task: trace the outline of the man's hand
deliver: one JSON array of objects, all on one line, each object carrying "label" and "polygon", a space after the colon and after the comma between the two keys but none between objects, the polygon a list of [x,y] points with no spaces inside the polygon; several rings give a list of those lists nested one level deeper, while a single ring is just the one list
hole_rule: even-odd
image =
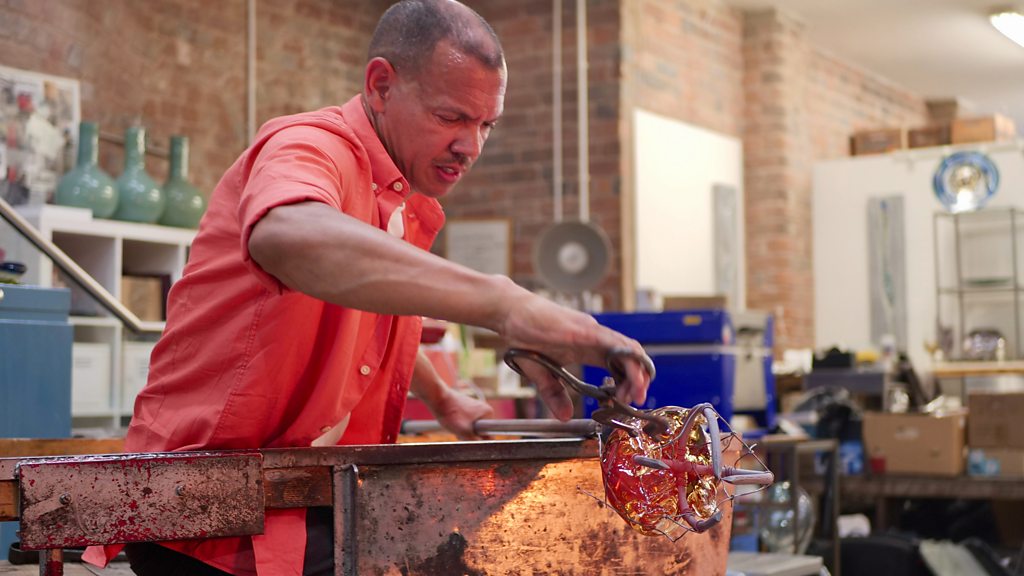
[{"label": "man's hand", "polygon": [[[626,348],[640,355],[646,354],[638,342],[619,333],[602,326],[591,316],[559,305],[539,296],[524,291],[510,306],[499,331],[513,347],[534,350],[550,357],[562,365],[581,364],[605,367],[609,351]],[[547,370],[533,362],[526,361],[520,364],[528,379],[537,385],[538,393],[556,418],[566,421],[572,417],[573,405],[568,392]],[[623,357],[620,362],[626,376],[615,392],[622,402],[641,404],[645,401],[651,377],[636,358]]]},{"label": "man's hand", "polygon": [[488,418],[493,415],[493,408],[486,402],[469,396],[463,393],[449,388],[436,407],[431,406],[432,411],[439,422],[443,427],[454,434],[460,440],[480,440],[474,429],[474,425],[478,420]]},{"label": "man's hand", "polygon": [[475,422],[493,415],[493,410],[489,404],[466,395],[450,388],[439,375],[428,357],[421,350],[418,355],[414,369],[411,389],[413,393],[424,402],[441,425],[461,440],[474,440],[479,438],[474,429]]}]

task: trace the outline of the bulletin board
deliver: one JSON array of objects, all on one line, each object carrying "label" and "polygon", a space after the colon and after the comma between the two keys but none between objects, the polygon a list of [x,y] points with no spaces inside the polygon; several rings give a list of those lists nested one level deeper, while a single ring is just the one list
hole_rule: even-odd
[{"label": "bulletin board", "polygon": [[453,218],[448,220],[445,226],[445,258],[483,273],[510,276],[511,268],[512,223],[510,218]]}]

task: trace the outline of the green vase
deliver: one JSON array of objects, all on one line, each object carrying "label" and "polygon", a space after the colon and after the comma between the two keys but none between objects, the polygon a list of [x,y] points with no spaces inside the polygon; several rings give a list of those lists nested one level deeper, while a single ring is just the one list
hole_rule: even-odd
[{"label": "green vase", "polygon": [[198,189],[189,182],[188,177],[189,144],[186,136],[171,136],[170,163],[168,178],[162,188],[166,199],[166,206],[159,222],[163,225],[187,228],[197,228],[206,207],[205,199]]},{"label": "green vase", "polygon": [[114,219],[146,223],[156,223],[164,210],[165,199],[161,190],[145,170],[145,130],[141,127],[129,127],[125,132],[125,165],[124,172],[116,181],[119,199]]},{"label": "green vase", "polygon": [[98,125],[92,122],[80,122],[77,165],[62,177],[56,191],[54,202],[59,205],[87,208],[91,209],[95,218],[110,218],[114,213],[118,204],[118,196],[113,179],[98,166]]}]

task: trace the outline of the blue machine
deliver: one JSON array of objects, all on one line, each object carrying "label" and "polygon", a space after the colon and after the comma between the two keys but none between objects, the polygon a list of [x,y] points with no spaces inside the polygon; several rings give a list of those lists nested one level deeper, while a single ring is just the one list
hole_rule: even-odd
[{"label": "blue machine", "polygon": [[[709,401],[726,421],[730,421],[736,413],[753,416],[761,428],[771,428],[775,423],[775,384],[771,369],[773,338],[773,321],[770,315],[757,312],[734,312],[703,309],[645,313],[608,313],[594,315],[599,323],[633,338],[640,342],[656,364],[657,374],[649,389],[647,399],[642,408],[653,408],[670,405],[686,407]],[[607,374],[603,369],[587,366],[584,370],[584,381],[599,385]],[[594,399],[584,398],[584,413],[589,417],[598,407]]]}]

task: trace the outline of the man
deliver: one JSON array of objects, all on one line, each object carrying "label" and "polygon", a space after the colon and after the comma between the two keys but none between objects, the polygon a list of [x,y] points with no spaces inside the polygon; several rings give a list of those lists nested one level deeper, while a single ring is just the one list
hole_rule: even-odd
[{"label": "man", "polygon": [[[641,353],[638,343],[600,326],[587,315],[560,307],[519,287],[506,278],[481,274],[434,256],[427,250],[444,221],[438,202],[473,165],[503,109],[507,73],[500,43],[484,19],[453,0],[406,0],[385,12],[371,40],[363,93],[342,106],[270,120],[214,190],[184,274],[169,295],[167,327],[152,356],[149,384],[139,395],[125,444],[129,451],[259,448],[395,442],[408,389],[425,399],[439,419],[460,436],[471,437],[473,422],[489,413],[487,406],[448,390],[418,351],[422,315],[493,329],[514,346],[539,350],[563,362],[602,363],[609,349],[626,347]],[[268,510],[263,536],[128,546],[129,559],[138,574],[333,574],[330,511]],[[572,402],[561,385],[535,366],[527,368],[556,418],[571,418]],[[649,377],[631,360],[622,398],[643,402]]]}]

